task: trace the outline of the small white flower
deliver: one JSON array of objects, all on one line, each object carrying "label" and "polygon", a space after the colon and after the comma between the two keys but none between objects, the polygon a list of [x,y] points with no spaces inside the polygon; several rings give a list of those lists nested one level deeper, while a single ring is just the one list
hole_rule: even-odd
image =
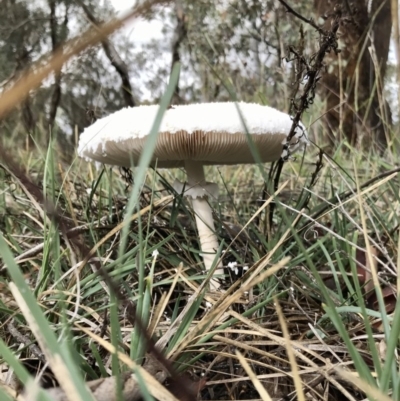
[{"label": "small white flower", "polygon": [[211,309],[212,305],[210,302],[206,301],[205,305],[206,307],[206,309]]},{"label": "small white flower", "polygon": [[235,260],[234,262],[230,262],[228,263],[228,267],[233,271],[234,271],[235,274],[238,275],[239,269],[238,271],[237,263]]},{"label": "small white flower", "polygon": [[156,248],[152,253],[152,257],[156,258],[159,254],[159,252]]}]

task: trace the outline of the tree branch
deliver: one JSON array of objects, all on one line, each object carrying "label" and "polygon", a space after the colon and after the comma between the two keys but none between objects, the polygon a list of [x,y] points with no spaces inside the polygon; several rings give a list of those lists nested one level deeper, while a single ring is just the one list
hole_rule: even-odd
[{"label": "tree branch", "polygon": [[[128,69],[126,64],[119,55],[117,51],[114,46],[108,38],[101,39],[102,46],[107,57],[110,61],[113,66],[116,70],[120,77],[122,82],[122,92],[124,100],[127,106],[135,107],[136,103],[132,95],[132,88],[129,75]],[[75,0],[80,5],[89,21],[97,28],[101,25],[88,7],[84,4],[82,0]]]},{"label": "tree branch", "polygon": [[296,11],[284,0],[279,0],[280,3],[286,8],[287,12],[291,13],[298,18],[304,22],[310,25],[317,30],[320,34],[324,34],[325,32],[322,28],[315,23],[312,19],[308,19],[300,14]]}]

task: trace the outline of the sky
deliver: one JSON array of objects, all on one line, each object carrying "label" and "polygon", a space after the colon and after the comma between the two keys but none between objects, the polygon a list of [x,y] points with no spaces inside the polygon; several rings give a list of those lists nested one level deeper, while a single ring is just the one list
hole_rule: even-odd
[{"label": "sky", "polygon": [[110,0],[110,1],[114,8],[118,11],[122,11],[127,10],[127,9],[132,7],[135,3],[135,1],[133,0]]},{"label": "sky", "polygon": [[[146,42],[154,38],[159,39],[162,37],[162,22],[154,20],[150,21],[146,21],[142,19],[136,19],[125,26],[122,30],[131,40],[137,43],[141,43]],[[112,5],[117,12],[123,13],[128,10],[132,8],[138,1],[132,0],[109,0]]]}]

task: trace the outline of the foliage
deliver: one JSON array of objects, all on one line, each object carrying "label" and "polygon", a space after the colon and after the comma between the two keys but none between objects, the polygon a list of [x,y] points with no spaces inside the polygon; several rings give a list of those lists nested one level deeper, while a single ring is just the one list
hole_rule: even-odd
[{"label": "foliage", "polygon": [[[0,17],[3,22],[0,34],[0,60],[1,66],[0,79],[3,89],[10,87],[19,77],[22,71],[34,61],[45,60],[45,55],[62,45],[65,41],[82,33],[88,26],[87,19],[76,2],[71,0],[39,2],[30,2],[6,0],[0,10]],[[95,46],[71,61],[63,67],[61,74],[61,94],[57,108],[57,130],[64,134],[72,134],[76,129],[78,133],[95,118],[122,108],[124,104],[118,76],[114,73],[100,46]],[[35,139],[45,143],[48,139],[48,134],[40,139],[40,132],[47,131],[49,125],[53,125],[50,114],[56,88],[55,77],[51,76],[37,91],[32,93],[24,104],[1,123],[5,134],[16,139],[23,134],[31,134]],[[108,3],[87,2],[89,7],[95,10],[99,20],[109,17],[113,12]],[[55,2],[55,16],[50,15],[50,5]],[[127,46],[125,39],[120,37],[119,42],[121,46]],[[125,54],[129,58],[129,50]]]}]

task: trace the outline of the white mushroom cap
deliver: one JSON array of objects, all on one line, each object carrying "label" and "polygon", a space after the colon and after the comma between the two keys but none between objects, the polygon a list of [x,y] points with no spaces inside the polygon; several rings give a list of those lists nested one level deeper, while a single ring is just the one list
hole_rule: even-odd
[{"label": "white mushroom cap", "polygon": [[[245,128],[234,102],[227,103],[210,103],[174,106],[166,111],[160,128],[152,162],[161,168],[176,167],[183,167],[186,160],[197,161],[205,165],[221,165],[253,163],[254,159],[249,146]],[[78,153],[82,157],[107,164],[126,166],[136,165],[143,150],[157,112],[158,105],[125,108],[109,116],[98,120],[84,131],[80,137]],[[284,144],[292,125],[292,120],[289,115],[267,106],[239,102],[238,105],[248,132],[257,148],[262,162],[271,162],[279,159],[282,153]],[[296,134],[291,143],[291,151],[307,143],[306,129],[302,126],[296,129]]]}]

